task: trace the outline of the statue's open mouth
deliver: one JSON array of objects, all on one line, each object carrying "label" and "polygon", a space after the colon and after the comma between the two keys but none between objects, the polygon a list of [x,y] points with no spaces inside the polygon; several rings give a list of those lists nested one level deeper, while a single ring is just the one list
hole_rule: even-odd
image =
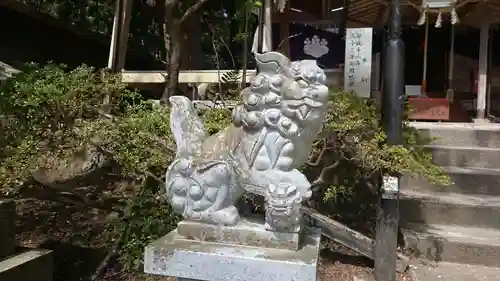
[{"label": "statue's open mouth", "polygon": [[273,211],[283,213],[288,212],[292,209],[290,207],[284,206],[278,206],[270,205],[268,208],[272,209]]},{"label": "statue's open mouth", "polygon": [[307,105],[303,104],[305,105],[302,105],[297,109],[300,117],[302,119],[306,119],[308,116],[311,110],[311,108]]},{"label": "statue's open mouth", "polygon": [[301,100],[290,104],[289,105],[290,109],[295,110],[298,116],[301,120],[305,120],[310,114],[314,108],[318,108],[321,103],[317,102],[314,101],[308,98],[305,98]]}]

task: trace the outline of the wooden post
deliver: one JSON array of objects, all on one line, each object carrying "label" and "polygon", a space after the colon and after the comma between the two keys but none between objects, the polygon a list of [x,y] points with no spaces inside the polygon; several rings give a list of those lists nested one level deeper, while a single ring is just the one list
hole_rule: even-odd
[{"label": "wooden post", "polygon": [[493,40],[494,38],[493,33],[494,35],[493,30],[490,29],[489,32],[488,53],[488,64],[487,73],[489,74],[487,77],[487,102],[486,107],[487,111],[486,116],[487,114],[487,118],[490,118],[492,111],[492,98],[491,94],[492,80],[492,73],[491,68],[492,70],[493,48]]},{"label": "wooden post", "polygon": [[[401,16],[399,8],[401,4],[402,0],[392,0],[391,7],[391,17],[389,23],[389,30],[388,39],[385,46],[385,52],[384,56],[385,64],[383,78],[384,76],[384,92],[382,96],[383,102],[382,118],[384,130],[387,136],[387,145],[399,145],[402,141],[402,131],[404,91],[404,44],[401,38]],[[399,191],[400,175],[396,174],[388,174],[383,176],[382,191],[382,196],[378,212],[374,250],[374,266],[375,264],[374,276],[376,281],[396,281],[396,275],[397,249],[399,214]]]},{"label": "wooden post", "polygon": [[119,56],[118,59],[117,66],[120,71],[124,69],[125,65],[128,42],[131,18],[131,12],[133,4],[133,0],[123,0],[123,12],[124,14],[122,20],[122,30],[120,33],[121,38],[120,39],[120,43],[118,51]]},{"label": "wooden post", "polygon": [[[290,44],[290,35],[289,28],[290,24],[287,22],[281,22],[279,23],[280,29],[280,49],[281,53],[287,56],[288,58],[290,55],[290,48],[289,50]],[[285,8],[283,12],[284,13],[288,13],[289,11],[289,1],[287,1]]]},{"label": "wooden post", "polygon": [[112,32],[109,56],[108,61],[108,68],[113,72],[119,72],[124,69],[125,63],[128,40],[132,5],[133,1],[129,0],[117,0]]},{"label": "wooden post", "polygon": [[453,80],[454,60],[454,55],[455,35],[455,26],[453,23],[451,26],[451,32],[449,57],[448,66],[448,87],[446,87],[450,90],[453,90]]},{"label": "wooden post", "polygon": [[427,78],[427,73],[428,45],[429,24],[429,17],[427,14],[425,21],[425,28],[424,41],[423,70],[421,86],[421,94],[427,94],[427,81],[426,76]]},{"label": "wooden post", "polygon": [[477,112],[475,122],[483,122],[488,121],[485,119],[486,107],[487,81],[488,48],[489,28],[489,24],[485,7],[485,1],[480,1],[479,6],[481,18],[480,37],[479,61],[478,63],[478,76],[477,101],[476,108]]}]

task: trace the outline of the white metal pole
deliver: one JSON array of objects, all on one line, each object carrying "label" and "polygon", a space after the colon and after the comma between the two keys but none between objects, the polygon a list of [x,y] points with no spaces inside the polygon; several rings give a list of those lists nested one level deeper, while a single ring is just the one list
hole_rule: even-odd
[{"label": "white metal pole", "polygon": [[119,24],[120,10],[121,4],[121,0],[116,0],[115,11],[112,32],[110,46],[108,60],[108,67],[109,69],[113,69],[115,68],[115,64],[117,53],[117,47],[119,39],[119,27],[118,29]]},{"label": "white metal pole", "polygon": [[477,112],[476,119],[480,120],[484,120],[485,116],[486,106],[487,78],[488,49],[489,25],[486,14],[484,2],[480,2],[481,16],[480,39],[479,61],[478,66],[478,73],[477,102],[476,106]]},{"label": "white metal pole", "polygon": [[268,46],[267,46],[270,51],[274,50],[273,49],[272,32],[272,0],[264,0],[264,11],[265,9],[264,18],[264,22],[266,33],[264,34],[265,38],[264,42],[265,41],[267,41]]}]

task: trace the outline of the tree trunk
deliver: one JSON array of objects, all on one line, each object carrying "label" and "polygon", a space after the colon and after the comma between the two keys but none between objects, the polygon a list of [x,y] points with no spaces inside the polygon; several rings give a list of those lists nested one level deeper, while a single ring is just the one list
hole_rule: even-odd
[{"label": "tree trunk", "polygon": [[186,30],[184,27],[184,22],[191,16],[200,9],[203,4],[209,0],[198,0],[184,12],[180,18],[174,16],[174,14],[179,15],[175,12],[179,9],[180,0],[165,0],[165,14],[166,18],[165,23],[165,30],[169,32],[164,34],[165,46],[167,53],[168,60],[167,63],[167,71],[166,86],[161,99],[162,102],[168,104],[168,98],[179,93],[179,80],[178,78],[182,60],[182,54],[183,38],[186,34]]},{"label": "tree trunk", "polygon": [[173,95],[176,95],[178,91],[179,85],[178,77],[181,64],[182,33],[180,25],[172,24],[169,32],[170,38],[170,43],[169,58],[167,64],[167,84],[165,90],[161,99],[163,102],[168,103],[168,98]]},{"label": "tree trunk", "polygon": [[201,24],[201,13],[197,11],[192,14],[186,21],[184,25],[186,29],[184,41],[186,42],[186,48],[183,48],[183,50],[189,50],[187,57],[188,61],[186,63],[188,69],[202,69],[203,65],[202,35]]},{"label": "tree trunk", "polygon": [[159,32],[163,35],[164,45],[164,49],[159,51],[160,58],[165,64],[165,68],[168,61],[168,52],[169,46],[168,39],[169,37],[167,33],[166,24],[166,15],[165,0],[156,0],[154,4],[155,11],[156,23],[158,27]]}]

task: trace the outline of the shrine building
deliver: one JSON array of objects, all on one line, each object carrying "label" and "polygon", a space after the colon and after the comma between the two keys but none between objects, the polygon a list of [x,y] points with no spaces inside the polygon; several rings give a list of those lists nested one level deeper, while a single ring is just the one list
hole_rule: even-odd
[{"label": "shrine building", "polygon": [[[417,121],[470,122],[495,121],[500,115],[500,47],[500,33],[497,28],[500,18],[500,0],[408,0],[400,7],[402,22],[402,38],[405,44],[405,93],[409,102],[416,110],[410,118]],[[315,59],[328,75],[327,82],[332,89],[342,89],[355,92],[358,96],[382,99],[384,86],[381,79],[384,68],[383,49],[390,13],[389,2],[382,0],[319,0],[313,1],[291,0],[266,1],[263,17],[266,48],[279,51],[289,56],[292,60]],[[165,82],[165,73],[159,70],[143,71],[139,72],[118,67],[122,73],[123,81],[141,87]],[[180,83],[218,83],[220,74],[213,70],[182,70],[179,79]],[[109,65],[124,65],[110,50]],[[112,48],[118,48],[118,34],[127,32],[114,32]],[[127,7],[128,0],[119,0],[117,7]],[[122,20],[122,25],[115,25],[126,30],[127,20]],[[248,70],[247,75],[253,76],[256,70]],[[253,13],[256,18],[259,13],[257,8]],[[128,7],[120,13],[127,13]]]}]

